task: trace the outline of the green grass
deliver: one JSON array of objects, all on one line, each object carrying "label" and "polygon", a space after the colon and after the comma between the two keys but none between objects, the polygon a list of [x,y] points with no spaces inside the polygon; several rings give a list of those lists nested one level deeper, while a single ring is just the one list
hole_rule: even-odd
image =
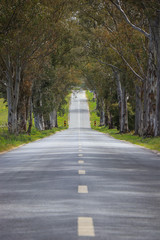
[{"label": "green grass", "polygon": [[64,113],[63,114],[59,113],[58,114],[57,118],[58,122],[58,126],[63,127],[64,125],[64,121],[66,121],[66,127],[68,127],[68,122],[69,110],[70,100],[71,94],[66,97],[66,102],[67,102],[63,107]]},{"label": "green grass", "polygon": [[[96,102],[93,102],[93,93],[90,93],[88,90],[86,93],[88,99],[90,112],[90,117],[91,125],[92,129],[99,131],[103,133],[108,134],[113,137],[117,139],[127,141],[147,148],[153,150],[160,151],[160,137],[145,138],[134,135],[134,131],[129,133],[123,134],[119,134],[119,131],[116,129],[108,129],[108,127],[103,127],[105,126],[100,127],[99,124],[99,118],[96,113]],[[94,126],[94,120],[98,121],[97,122],[97,126]]]},{"label": "green grass", "polygon": [[2,125],[6,123],[7,123],[8,110],[7,109],[6,104],[5,104],[3,99],[1,97],[0,102],[0,125]]},{"label": "green grass", "polygon": [[58,127],[60,128],[55,128],[51,130],[39,131],[34,128],[33,127],[32,131],[30,135],[25,134],[21,134],[17,136],[13,135],[8,133],[7,129],[3,129],[3,133],[1,130],[0,141],[0,152],[2,152],[11,149],[20,145],[34,141],[38,139],[43,138],[50,135],[56,133],[54,132],[59,131],[65,128],[61,127]]},{"label": "green grass", "polygon": [[[0,152],[6,151],[14,148],[19,146],[20,145],[34,141],[51,135],[58,131],[60,131],[68,128],[68,122],[69,106],[70,96],[69,96],[65,99],[67,100],[67,104],[63,106],[64,112],[64,114],[58,114],[58,128],[54,128],[50,130],[39,131],[34,127],[33,127],[30,135],[26,134],[21,134],[17,136],[12,134],[9,134],[7,129],[6,127],[1,127],[0,130]],[[2,124],[7,123],[7,108],[4,106],[3,101],[4,100],[0,99],[0,125],[2,126]],[[68,121],[67,122],[67,126],[65,128],[64,125],[64,120]]]},{"label": "green grass", "polygon": [[88,101],[90,112],[90,120],[91,126],[94,130],[95,129],[94,125],[94,121],[96,121],[96,126],[99,126],[100,122],[100,117],[97,115],[98,113],[96,109],[96,101],[93,101],[93,93],[92,93],[88,91],[86,91],[86,94]]}]

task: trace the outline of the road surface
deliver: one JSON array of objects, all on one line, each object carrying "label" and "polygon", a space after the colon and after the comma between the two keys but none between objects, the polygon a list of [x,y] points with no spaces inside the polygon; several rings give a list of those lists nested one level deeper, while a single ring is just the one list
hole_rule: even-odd
[{"label": "road surface", "polygon": [[84,91],[72,95],[70,113],[70,125],[69,129],[55,134],[42,140],[31,143],[5,154],[0,155],[0,240],[88,240],[92,239],[99,240],[160,240],[160,157],[154,153],[131,144],[116,140],[104,134],[94,131],[90,129],[88,107]]}]

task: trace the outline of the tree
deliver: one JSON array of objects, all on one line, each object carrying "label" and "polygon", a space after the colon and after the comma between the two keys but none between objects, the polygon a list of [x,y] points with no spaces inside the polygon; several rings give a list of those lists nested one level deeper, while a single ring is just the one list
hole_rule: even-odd
[{"label": "tree", "polygon": [[[133,84],[128,78],[131,74],[129,74],[124,61],[121,56],[117,55],[114,50],[116,45],[116,51],[119,46],[121,51],[129,52],[129,47],[124,46],[126,42],[123,37],[127,38],[123,30],[122,24],[118,23],[116,18],[112,19],[106,19],[105,13],[102,5],[97,5],[100,4],[94,1],[94,3],[88,3],[89,7],[88,9],[86,6],[85,10],[81,9],[83,14],[80,15],[83,28],[86,33],[86,39],[89,39],[86,45],[85,50],[89,56],[93,58],[102,64],[106,66],[106,71],[110,72],[111,68],[113,70],[110,76],[111,80],[115,82],[114,85],[117,85],[117,93],[119,105],[119,109],[120,129],[121,132],[128,132],[128,113],[127,106],[128,96],[131,88],[128,86]],[[102,88],[107,87],[103,82]],[[110,84],[109,80],[107,84]],[[133,54],[132,57],[133,60]]]},{"label": "tree", "polygon": [[31,62],[34,63],[37,59],[37,61],[43,56],[50,54],[52,51],[52,47],[56,39],[56,26],[60,18],[62,18],[62,14],[66,11],[64,8],[65,1],[55,1],[52,3],[49,1],[43,1],[37,2],[36,0],[32,1],[13,1],[9,2],[4,0],[0,7],[2,8],[3,14],[0,20],[0,26],[10,26],[8,27],[2,28],[0,39],[1,47],[0,49],[1,53],[1,72],[3,75],[2,79],[6,86],[7,90],[8,114],[8,124],[10,133],[18,133],[19,129],[18,125],[21,118],[21,116],[19,120],[18,118],[22,113],[18,115],[18,108],[20,113],[23,108],[22,106],[18,106],[20,102],[20,95],[24,85],[28,85],[28,80],[25,81],[26,72],[28,71],[28,67]]},{"label": "tree", "polygon": [[[115,0],[117,1],[111,0],[111,1],[118,9],[121,13],[127,23],[134,29],[138,31],[144,35],[148,40],[148,66],[147,77],[145,83],[145,89],[144,112],[144,124],[145,122],[144,131],[144,135],[159,136],[160,134],[160,56],[160,35],[158,30],[156,30],[160,28],[160,4],[158,0],[146,1],[140,1],[142,2],[136,1],[128,0],[127,3],[123,1]],[[147,25],[149,31],[147,32],[141,28],[132,23],[128,16],[126,12],[123,8],[126,5],[131,8],[137,13],[143,13],[146,19]],[[141,20],[136,18],[139,22]]]}]

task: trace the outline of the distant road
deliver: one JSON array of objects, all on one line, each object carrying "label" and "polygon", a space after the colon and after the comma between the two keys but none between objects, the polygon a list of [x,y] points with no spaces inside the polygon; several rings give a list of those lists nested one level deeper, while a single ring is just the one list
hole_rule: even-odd
[{"label": "distant road", "polygon": [[69,129],[55,134],[42,140],[31,143],[5,154],[0,155],[0,240],[88,240],[92,239],[101,240],[160,240],[160,157],[148,150],[143,149],[132,144],[113,139],[104,134],[91,130],[90,126],[89,117],[88,106],[84,90],[72,95],[70,111],[70,125]]}]

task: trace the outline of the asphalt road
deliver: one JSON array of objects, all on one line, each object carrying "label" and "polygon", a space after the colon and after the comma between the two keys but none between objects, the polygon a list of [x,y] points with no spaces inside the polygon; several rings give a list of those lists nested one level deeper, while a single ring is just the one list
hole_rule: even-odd
[{"label": "asphalt road", "polygon": [[160,157],[152,152],[130,144],[119,141],[90,129],[88,107],[84,92],[72,95],[70,115],[70,128],[42,140],[31,143],[0,156],[0,240],[75,240],[80,239],[87,240],[91,239],[102,240],[160,240]]}]

